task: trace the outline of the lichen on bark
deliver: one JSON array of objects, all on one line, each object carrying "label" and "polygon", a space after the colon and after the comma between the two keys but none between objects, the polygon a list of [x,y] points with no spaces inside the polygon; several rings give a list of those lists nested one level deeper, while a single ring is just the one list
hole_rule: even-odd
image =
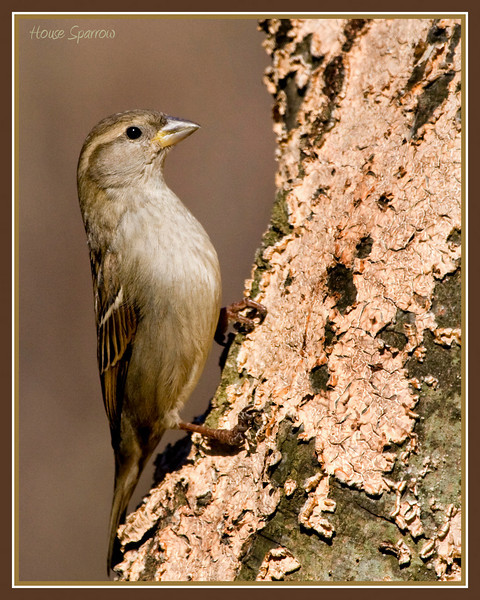
[{"label": "lichen on bark", "polygon": [[461,576],[461,515],[460,258],[461,252],[460,21],[453,19],[270,19],[261,22],[272,64],[264,79],[274,99],[273,114],[277,145],[277,199],[245,292],[266,305],[269,314],[261,325],[233,341],[208,423],[233,428],[241,409],[252,405],[259,414],[244,448],[231,452],[212,445],[195,435],[186,458],[161,472],[162,480],[123,528],[120,539],[130,548],[119,568],[123,579],[215,581],[277,580],[306,581],[458,581]]}]

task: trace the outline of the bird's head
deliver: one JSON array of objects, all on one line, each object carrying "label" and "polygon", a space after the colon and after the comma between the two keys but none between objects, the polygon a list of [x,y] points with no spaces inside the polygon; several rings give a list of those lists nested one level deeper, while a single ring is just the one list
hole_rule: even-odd
[{"label": "bird's head", "polygon": [[166,154],[171,147],[198,129],[199,125],[193,122],[166,115],[160,112],[145,110],[134,110],[112,115],[99,122],[87,136],[80,155],[78,167],[78,179],[80,184],[82,180],[89,180],[102,189],[120,187],[144,176],[147,171],[161,171]]}]

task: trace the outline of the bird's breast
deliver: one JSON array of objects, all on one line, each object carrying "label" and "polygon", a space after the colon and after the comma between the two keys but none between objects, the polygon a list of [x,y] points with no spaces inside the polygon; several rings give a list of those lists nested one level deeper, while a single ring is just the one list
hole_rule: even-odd
[{"label": "bird's breast", "polygon": [[204,339],[213,336],[220,305],[221,287],[220,271],[217,255],[205,230],[174,194],[168,190],[165,194],[141,200],[135,210],[125,213],[117,233],[117,241],[120,268],[126,294],[138,307],[142,318],[154,319],[162,326],[182,331],[188,327],[192,335]]}]

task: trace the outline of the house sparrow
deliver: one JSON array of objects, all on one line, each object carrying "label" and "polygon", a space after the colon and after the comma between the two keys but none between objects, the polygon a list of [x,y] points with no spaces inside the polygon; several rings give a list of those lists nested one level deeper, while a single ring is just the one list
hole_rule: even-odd
[{"label": "house sparrow", "polygon": [[[85,140],[78,163],[78,194],[90,251],[98,341],[98,360],[104,403],[109,422],[115,458],[115,482],[110,521],[110,537],[107,564],[108,570],[113,566],[117,527],[124,519],[129,501],[143,469],[167,428],[179,428],[200,432],[228,443],[235,443],[242,428],[230,431],[212,430],[203,426],[181,423],[179,412],[199,379],[213,340],[220,312],[221,282],[217,255],[204,229],[165,183],[163,172],[164,160],[171,147],[198,129],[198,124],[153,111],[135,110],[109,116],[96,125]],[[256,305],[248,302],[243,307]]]}]

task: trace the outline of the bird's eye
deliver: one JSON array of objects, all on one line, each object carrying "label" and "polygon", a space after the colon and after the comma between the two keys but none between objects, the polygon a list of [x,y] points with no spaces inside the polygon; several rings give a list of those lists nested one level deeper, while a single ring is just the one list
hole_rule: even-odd
[{"label": "bird's eye", "polygon": [[134,140],[139,138],[142,134],[142,130],[139,128],[135,126],[131,126],[126,129],[126,134],[129,139]]}]

